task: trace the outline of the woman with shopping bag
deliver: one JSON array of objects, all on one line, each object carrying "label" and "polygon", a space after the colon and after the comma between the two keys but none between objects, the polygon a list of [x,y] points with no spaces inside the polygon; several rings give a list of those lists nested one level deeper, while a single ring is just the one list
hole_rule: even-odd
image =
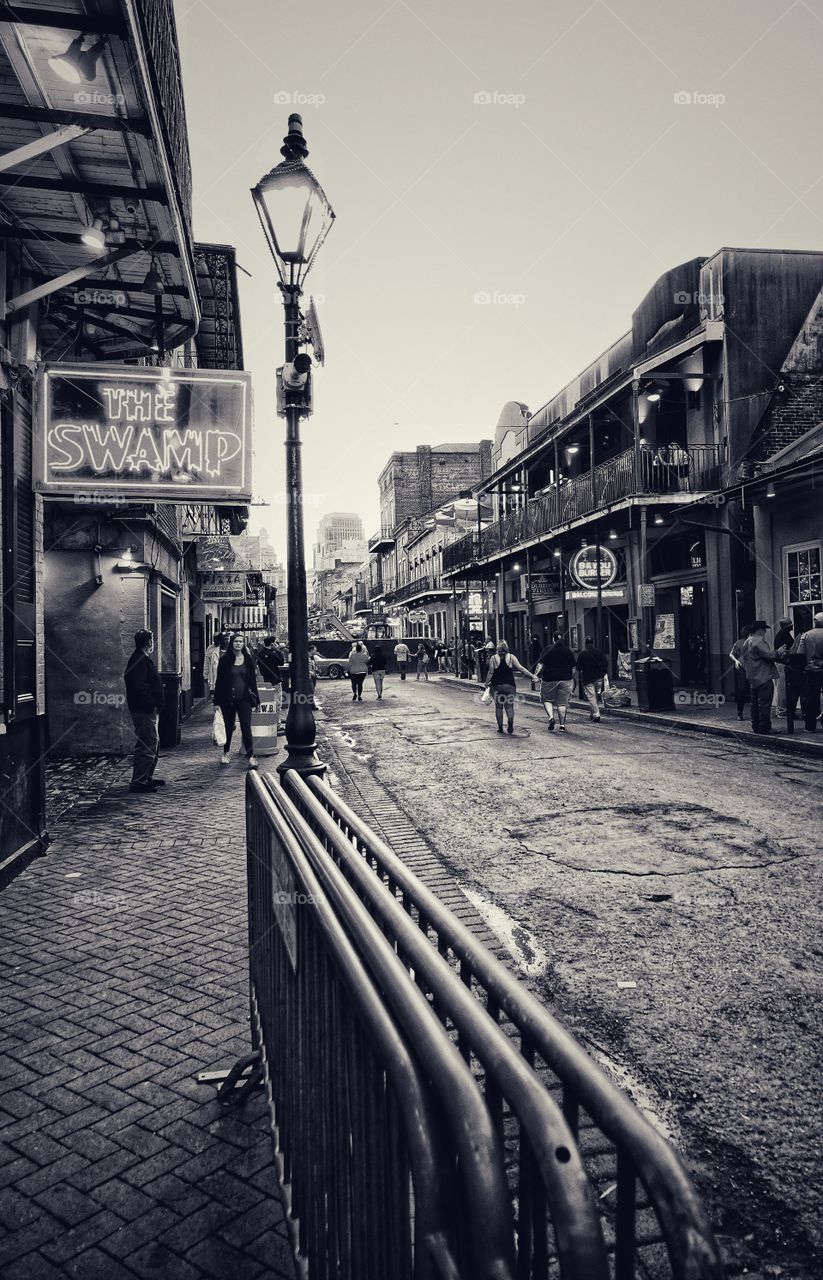
[{"label": "woman with shopping bag", "polygon": [[235,633],[231,638],[228,649],[219,662],[214,697],[216,708],[221,714],[224,725],[223,733],[224,743],[219,743],[220,727],[215,713],[214,737],[216,742],[223,747],[222,764],[229,765],[231,741],[236,720],[239,720],[243,744],[250,769],[257,769],[251,723],[252,710],[260,704],[254,661],[246,648],[243,633]]},{"label": "woman with shopping bag", "polygon": [[506,641],[500,640],[489,662],[484,694],[480,700],[484,702],[493,701],[497,723],[497,732],[502,735],[504,710],[508,721],[508,735],[513,734],[516,693],[515,673],[518,672],[532,679],[536,678],[521,665],[515,655],[510,653]]}]

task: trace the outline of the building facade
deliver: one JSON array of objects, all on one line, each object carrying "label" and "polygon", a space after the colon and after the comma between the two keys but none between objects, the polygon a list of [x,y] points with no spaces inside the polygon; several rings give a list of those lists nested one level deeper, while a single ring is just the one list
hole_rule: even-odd
[{"label": "building facade", "polygon": [[[218,269],[213,246],[194,246],[191,227],[191,178],[172,0],[114,0],[103,16],[69,0],[57,10],[31,10],[18,22],[10,12],[0,24],[0,58],[4,87],[0,133],[9,182],[2,189],[2,334],[0,338],[0,452],[3,586],[0,762],[7,794],[0,813],[0,876],[47,844],[44,760],[48,755],[128,751],[133,741],[124,705],[122,674],[137,628],[148,626],[156,631],[158,664],[168,678],[175,716],[190,703],[207,621],[199,604],[195,538],[240,518],[239,508],[145,500],[92,479],[111,470],[113,454],[135,442],[134,467],[150,469],[138,423],[138,400],[164,401],[167,416],[185,370],[240,367],[236,304],[229,250]],[[119,406],[108,435],[93,427],[53,427],[49,395],[80,395],[86,381],[116,367],[121,383],[108,391]],[[181,450],[177,481],[193,478]]]},{"label": "building facade", "polygon": [[[634,311],[630,330],[532,416],[514,402],[505,409],[495,440],[492,475],[476,491],[492,499],[491,517],[443,553],[448,580],[482,582],[483,604],[496,636],[504,636],[522,656],[530,657],[559,628],[579,648],[590,634],[608,654],[612,676],[630,676],[629,654],[652,651],[668,661],[678,683],[729,695],[732,684],[728,652],[740,626],[752,620],[765,592],[758,564],[757,508],[745,481],[754,479],[759,454],[784,440],[790,415],[786,397],[805,421],[815,414],[802,372],[820,359],[816,326],[823,283],[823,254],[723,248],[708,259],[695,259],[664,273]],[[797,549],[814,549],[814,502],[805,516],[797,507]],[[780,566],[784,600],[798,559]],[[781,533],[777,557],[794,554]]]},{"label": "building facade", "polygon": [[415,451],[393,453],[379,477],[381,528],[369,541],[368,573],[364,570],[358,612],[375,635],[403,634],[445,640],[468,625],[468,598],[443,578],[444,549],[477,522],[478,501],[471,493],[492,471],[492,440],[483,440],[476,444],[450,444],[418,447]]}]

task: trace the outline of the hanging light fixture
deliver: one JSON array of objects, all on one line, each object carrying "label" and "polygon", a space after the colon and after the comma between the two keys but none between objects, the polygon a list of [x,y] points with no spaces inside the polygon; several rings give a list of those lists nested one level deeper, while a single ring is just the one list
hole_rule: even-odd
[{"label": "hanging light fixture", "polygon": [[767,487],[765,495],[767,499],[772,499],[776,497],[775,487],[773,483],[769,483]]},{"label": "hanging light fixture", "polygon": [[664,517],[659,511],[654,518],[654,525],[660,525],[664,524]]},{"label": "hanging light fixture", "polygon": [[612,528],[609,532],[609,540],[616,540],[618,536],[617,531]]},{"label": "hanging light fixture", "polygon": [[152,256],[149,269],[143,281],[142,287],[145,292],[154,295],[159,296],[163,294],[165,290],[164,282],[158,271],[155,258]]},{"label": "hanging light fixture", "polygon": [[74,38],[64,53],[48,58],[48,65],[59,77],[69,84],[78,85],[84,80],[91,83],[97,78],[97,65],[106,42],[101,38],[86,50],[82,49],[87,37],[84,33]]},{"label": "hanging light fixture", "polygon": [[553,553],[554,558],[559,558],[561,557],[561,553],[560,549],[555,549]]},{"label": "hanging light fixture", "polygon": [[95,217],[90,227],[85,228],[81,234],[82,241],[89,247],[102,250],[106,248],[106,238],[104,228],[104,220],[100,217]]}]

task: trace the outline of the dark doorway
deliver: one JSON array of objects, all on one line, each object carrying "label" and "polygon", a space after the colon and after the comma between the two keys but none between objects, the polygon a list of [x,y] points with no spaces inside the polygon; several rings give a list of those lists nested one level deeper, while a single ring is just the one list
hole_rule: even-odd
[{"label": "dark doorway", "polygon": [[203,666],[205,653],[204,644],[204,623],[192,621],[190,627],[191,690],[193,698],[199,698],[205,696],[205,682],[203,674]]},{"label": "dark doorway", "polygon": [[707,679],[706,654],[706,587],[704,583],[695,583],[682,586],[680,590],[680,612],[682,683],[705,688]]}]

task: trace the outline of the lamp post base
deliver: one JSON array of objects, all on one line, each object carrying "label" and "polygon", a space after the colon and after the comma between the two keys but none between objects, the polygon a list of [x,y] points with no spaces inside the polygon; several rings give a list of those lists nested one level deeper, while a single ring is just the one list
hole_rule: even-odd
[{"label": "lamp post base", "polygon": [[287,757],[277,765],[276,770],[281,780],[281,786],[286,773],[293,770],[305,778],[312,776],[324,777],[327,771],[327,765],[320,760],[313,746],[307,750],[303,748],[291,748],[287,747]]}]

